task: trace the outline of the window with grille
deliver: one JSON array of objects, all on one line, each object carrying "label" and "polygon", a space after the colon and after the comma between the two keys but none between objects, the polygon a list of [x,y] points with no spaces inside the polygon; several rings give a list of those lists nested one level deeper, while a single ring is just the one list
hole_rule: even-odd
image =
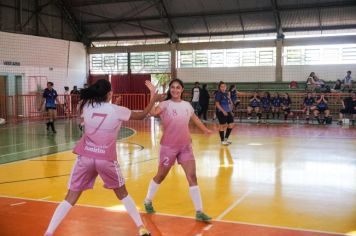
[{"label": "window with grille", "polygon": [[120,53],[114,54],[91,54],[90,57],[90,67],[91,73],[101,74],[118,73],[127,73],[127,54],[125,53]]},{"label": "window with grille", "polygon": [[141,53],[131,53],[131,68],[133,73],[169,73],[171,68],[170,69],[171,53],[169,52],[143,52]]},{"label": "window with grille", "polygon": [[275,48],[248,48],[246,49],[231,49],[209,50],[183,51],[178,51],[178,68],[212,67],[230,67],[253,66],[271,66],[275,65],[275,55],[276,51]]},{"label": "window with grille", "polygon": [[324,45],[304,46],[300,46],[284,47],[284,65],[302,65],[325,64],[356,64],[356,45],[346,45],[341,44],[337,45]]}]

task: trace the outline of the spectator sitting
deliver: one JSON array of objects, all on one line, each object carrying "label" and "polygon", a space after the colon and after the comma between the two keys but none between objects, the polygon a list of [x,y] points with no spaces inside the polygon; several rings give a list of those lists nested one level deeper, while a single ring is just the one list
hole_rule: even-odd
[{"label": "spectator sitting", "polygon": [[[326,98],[324,93],[321,94],[321,95],[317,97],[316,101],[316,105],[314,111],[314,115],[319,124],[325,124],[323,123],[331,124],[330,111],[328,107],[328,99]],[[320,113],[324,113],[324,119],[322,120],[320,120],[320,116],[319,118]]]},{"label": "spectator sitting", "polygon": [[342,125],[342,121],[345,114],[351,114],[352,116],[352,125],[354,125],[356,117],[356,92],[352,92],[350,97],[345,98],[342,102],[343,109],[341,109],[339,115],[339,119],[338,124]]},{"label": "spectator sitting", "polygon": [[289,116],[293,116],[293,112],[292,114],[291,109],[290,107],[292,103],[291,98],[290,98],[288,93],[285,93],[282,99],[282,109],[284,113],[284,120],[286,121],[288,117]]},{"label": "spectator sitting", "polygon": [[318,80],[318,78],[315,74],[314,72],[311,72],[308,78],[307,77],[306,86],[306,90],[309,91],[314,91],[316,87],[316,80]]},{"label": "spectator sitting", "polygon": [[251,115],[253,111],[255,111],[257,115],[259,121],[261,118],[262,114],[260,112],[260,97],[259,97],[257,92],[254,92],[254,95],[250,98],[248,108],[247,106],[247,111],[248,119],[251,119]]},{"label": "spectator sitting", "polygon": [[280,97],[278,93],[275,93],[272,98],[271,100],[272,102],[272,117],[275,118],[275,114],[277,114],[277,118],[279,118],[280,112],[281,103],[282,99]]},{"label": "spectator sitting", "polygon": [[343,87],[344,91],[349,92],[353,91],[352,90],[352,82],[351,71],[347,71],[347,75],[344,78],[342,82],[343,82],[344,88]]},{"label": "spectator sitting", "polygon": [[333,88],[332,87],[331,92],[341,92],[342,88],[342,83],[340,79],[338,79],[335,84]]},{"label": "spectator sitting", "polygon": [[231,85],[229,89],[229,91],[230,97],[234,107],[234,109],[237,109],[238,104],[239,106],[240,101],[238,99],[238,93],[236,87],[236,85]]},{"label": "spectator sitting", "polygon": [[309,123],[309,119],[310,111],[312,111],[312,108],[315,102],[314,97],[313,98],[312,93],[308,92],[306,98],[305,96],[303,104],[304,106],[303,112],[306,113],[306,122]]},{"label": "spectator sitting", "polygon": [[271,110],[271,99],[270,94],[269,92],[265,92],[262,98],[261,97],[261,102],[262,112],[266,114],[266,120],[270,119],[269,118],[269,114]]}]

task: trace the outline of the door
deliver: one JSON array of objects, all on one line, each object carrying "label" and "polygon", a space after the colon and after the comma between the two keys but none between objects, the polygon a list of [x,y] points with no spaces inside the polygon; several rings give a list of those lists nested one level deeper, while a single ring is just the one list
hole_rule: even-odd
[{"label": "door", "polygon": [[6,78],[8,77],[4,76],[0,76],[0,118],[6,118]]}]

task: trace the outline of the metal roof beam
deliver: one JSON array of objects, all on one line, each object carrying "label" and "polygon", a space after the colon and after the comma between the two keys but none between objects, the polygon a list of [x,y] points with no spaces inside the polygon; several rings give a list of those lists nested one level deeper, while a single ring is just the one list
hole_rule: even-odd
[{"label": "metal roof beam", "polygon": [[282,27],[280,14],[278,8],[278,4],[277,0],[271,0],[271,3],[273,10],[274,17],[276,26],[277,38],[279,39],[283,39],[284,37],[283,31]]},{"label": "metal roof beam", "polygon": [[170,16],[168,13],[168,11],[163,1],[164,0],[159,0],[157,7],[157,9],[162,17],[161,19],[162,21],[167,20],[167,24],[170,32],[169,36],[170,38],[170,42],[174,43],[179,42],[179,39],[177,35],[173,24]]},{"label": "metal roof beam", "polygon": [[135,2],[148,2],[148,0],[88,0],[81,3],[73,3],[72,2],[71,7],[80,7],[93,6],[100,5],[113,4],[118,3]]},{"label": "metal roof beam", "polygon": [[[191,13],[179,14],[173,14],[169,15],[169,19],[186,18],[202,17],[219,16],[231,15],[246,14],[250,14],[263,13],[274,12],[274,9],[270,7],[266,7],[268,8],[250,9],[231,10],[223,11],[215,11],[202,13],[202,12]],[[356,6],[356,1],[354,0],[353,1],[341,2],[325,3],[311,4],[300,6],[301,5],[285,6],[279,6],[278,9],[279,13],[282,12],[289,11],[302,10],[324,8],[328,8],[347,7]],[[155,16],[141,17],[130,17],[118,19],[86,21],[81,22],[84,24],[103,24],[119,22],[139,21],[158,20],[165,19],[168,17],[160,15]]]},{"label": "metal roof beam", "polygon": [[[275,28],[270,28],[272,29],[255,30],[239,31],[217,32],[211,32],[209,33],[205,32],[201,33],[183,34],[178,34],[179,37],[193,37],[216,36],[222,36],[237,35],[252,34],[275,33]],[[106,41],[127,40],[148,39],[167,38],[167,36],[162,34],[155,34],[153,35],[148,35],[144,36],[140,35],[128,36],[110,37],[106,37],[96,38],[95,41]],[[319,26],[314,26],[316,27],[308,27],[288,28],[284,28],[284,32],[289,32],[312,31],[318,31],[320,30]],[[351,24],[353,25],[343,25],[327,26],[323,26],[323,30],[347,29],[356,29],[356,24]]]},{"label": "metal roof beam", "polygon": [[68,5],[66,1],[67,0],[56,0],[56,5],[60,10],[63,14],[65,19],[68,23],[72,29],[78,40],[84,43],[84,45],[88,46],[92,43],[91,42],[86,35],[86,34],[83,29],[80,25],[79,22],[71,11],[71,9]]}]

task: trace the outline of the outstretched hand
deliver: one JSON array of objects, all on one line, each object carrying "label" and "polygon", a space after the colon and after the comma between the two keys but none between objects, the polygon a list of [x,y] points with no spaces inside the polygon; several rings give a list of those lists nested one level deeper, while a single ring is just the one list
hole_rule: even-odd
[{"label": "outstretched hand", "polygon": [[165,96],[166,95],[162,94],[154,93],[152,96],[152,100],[154,100],[156,102],[160,102],[164,100]]},{"label": "outstretched hand", "polygon": [[147,80],[145,82],[146,87],[149,89],[151,94],[156,94],[157,92],[157,87],[153,85],[151,81]]}]

